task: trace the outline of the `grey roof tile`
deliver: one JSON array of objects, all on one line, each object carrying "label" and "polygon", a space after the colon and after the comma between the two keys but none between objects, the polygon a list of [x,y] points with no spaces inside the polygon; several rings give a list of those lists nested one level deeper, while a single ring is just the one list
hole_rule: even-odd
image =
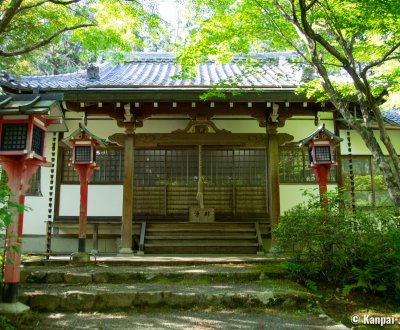
[{"label": "grey roof tile", "polygon": [[391,124],[395,124],[394,125],[400,126],[400,108],[395,108],[397,109],[389,110],[384,110],[383,113],[384,118]]},{"label": "grey roof tile", "polygon": [[172,54],[158,53],[137,53],[128,61],[123,64],[112,65],[108,63],[100,64],[100,79],[88,79],[85,71],[66,74],[47,76],[21,76],[12,81],[0,77],[0,85],[23,89],[30,89],[39,88],[45,90],[56,90],[110,87],[132,88],[155,87],[165,88],[184,87],[191,87],[208,88],[227,79],[240,78],[239,86],[246,87],[272,88],[289,87],[295,88],[300,82],[302,70],[296,69],[290,62],[294,55],[290,53],[271,53],[254,55],[254,58],[264,61],[257,73],[249,74],[242,63],[246,58],[234,58],[231,63],[221,64],[210,61],[199,65],[197,69],[197,74],[194,78],[185,80],[176,78],[180,70],[175,64],[175,58]]}]

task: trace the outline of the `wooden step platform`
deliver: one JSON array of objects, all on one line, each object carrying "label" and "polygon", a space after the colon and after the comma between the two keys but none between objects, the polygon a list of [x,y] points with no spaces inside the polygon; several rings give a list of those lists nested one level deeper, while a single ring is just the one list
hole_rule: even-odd
[{"label": "wooden step platform", "polygon": [[261,235],[258,222],[226,222],[222,223],[210,222],[189,222],[187,223],[178,222],[174,223],[143,223],[141,242],[142,242],[141,248],[145,254],[222,254],[254,254],[263,251]]}]

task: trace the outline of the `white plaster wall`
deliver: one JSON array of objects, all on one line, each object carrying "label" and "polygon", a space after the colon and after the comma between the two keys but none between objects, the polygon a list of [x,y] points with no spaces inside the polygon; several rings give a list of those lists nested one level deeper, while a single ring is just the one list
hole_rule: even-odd
[{"label": "white plaster wall", "polygon": [[[120,133],[124,132],[123,128],[118,127],[117,122],[114,120],[104,116],[104,120],[98,117],[92,120],[88,119],[87,124],[87,128],[94,134],[101,138],[106,139],[111,135],[116,133]],[[68,126],[69,132],[67,132],[63,135],[66,137],[79,127],[79,122],[81,122],[82,113],[66,113],[66,122]]]},{"label": "white plaster wall", "polygon": [[[358,133],[352,130],[350,131],[351,147],[352,148],[351,153],[354,155],[367,155],[371,154],[364,142]],[[396,149],[398,154],[400,154],[400,130],[387,130],[388,134],[393,144]],[[344,139],[341,143],[341,155],[346,155],[350,153],[348,151],[347,130],[340,130],[340,136]],[[376,131],[375,136],[381,146],[384,153],[387,154],[386,150],[382,143],[379,139],[379,133]]]},{"label": "white plaster wall", "polygon": [[189,120],[184,120],[180,119],[178,120],[145,120],[143,124],[143,127],[139,128],[136,129],[136,133],[170,133],[176,130],[181,129],[185,129],[187,125],[189,122]]},{"label": "white plaster wall", "polygon": [[[46,232],[46,225],[45,221],[49,220],[48,217],[50,208],[50,214],[53,214],[53,203],[49,205],[50,177],[51,167],[41,167],[41,188],[42,196],[26,196],[25,205],[31,209],[24,213],[24,217],[23,234],[33,234],[44,235]],[[51,162],[51,153],[53,133],[47,133],[45,147],[45,156],[47,161]],[[55,193],[53,189],[53,202]],[[56,166],[56,160],[53,165]],[[56,151],[57,149],[57,141],[56,143]],[[57,159],[57,151],[55,156]],[[55,182],[55,175],[54,180],[53,185]]]},{"label": "white plaster wall", "polygon": [[[123,189],[122,185],[89,185],[88,190],[88,216],[122,216],[122,207]],[[79,202],[80,196],[79,185],[61,185],[60,196],[61,203],[59,212],[61,216],[79,216]]]},{"label": "white plaster wall", "polygon": [[[286,211],[298,204],[305,202],[309,198],[305,196],[303,194],[303,190],[311,190],[315,189],[315,193],[318,194],[318,185],[316,184],[299,185],[293,184],[280,184],[280,213],[282,214]],[[337,185],[331,184],[327,186],[329,191],[337,188]]]},{"label": "white plaster wall", "polygon": [[319,118],[319,122],[317,126],[315,126],[313,117],[303,117],[305,116],[299,117],[295,116],[287,120],[284,127],[278,129],[278,133],[287,133],[293,136],[294,138],[292,142],[297,142],[312,134],[320,125],[325,124],[325,127],[332,132],[334,132],[334,122],[331,114],[327,114],[323,113]]},{"label": "white plaster wall", "polygon": [[220,129],[225,129],[232,132],[233,133],[266,133],[266,128],[264,127],[260,127],[258,121],[254,119],[250,119],[246,118],[247,119],[239,120],[227,120],[219,119],[214,121],[215,125]]}]

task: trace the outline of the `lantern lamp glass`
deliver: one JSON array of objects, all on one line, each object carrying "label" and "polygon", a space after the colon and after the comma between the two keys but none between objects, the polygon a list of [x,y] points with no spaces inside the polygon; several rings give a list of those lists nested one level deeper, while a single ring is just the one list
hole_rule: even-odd
[{"label": "lantern lamp glass", "polygon": [[315,149],[315,160],[317,163],[320,162],[330,162],[331,160],[331,155],[330,146],[316,146]]},{"label": "lantern lamp glass", "polygon": [[91,146],[76,146],[75,149],[75,157],[74,161],[77,163],[90,163],[91,161],[92,150]]},{"label": "lantern lamp glass", "polygon": [[32,146],[32,150],[37,154],[42,156],[43,154],[43,147],[44,135],[44,131],[40,128],[34,125],[33,127]]},{"label": "lantern lamp glass", "polygon": [[0,149],[4,151],[23,150],[26,148],[27,131],[28,125],[26,124],[3,124],[2,131]]}]

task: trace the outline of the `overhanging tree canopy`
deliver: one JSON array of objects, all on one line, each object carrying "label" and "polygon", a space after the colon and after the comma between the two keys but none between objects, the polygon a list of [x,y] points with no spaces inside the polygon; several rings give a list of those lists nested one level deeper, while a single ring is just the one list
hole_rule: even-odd
[{"label": "overhanging tree canopy", "polygon": [[129,51],[133,46],[142,43],[142,31],[146,31],[147,37],[156,39],[159,26],[159,18],[154,12],[151,1],[109,0],[0,0],[0,70],[12,71],[24,66],[24,59],[34,51],[57,40],[61,35],[66,35],[71,42],[78,42],[80,46],[80,52],[88,58],[98,56],[101,51],[113,50],[107,54],[114,56],[123,51]]},{"label": "overhanging tree canopy", "polygon": [[[179,57],[182,64],[188,68],[199,62],[206,60],[210,55],[222,61],[227,61],[234,53],[248,53],[252,51],[293,50],[299,54],[299,62],[310,65],[318,78],[318,84],[311,82],[305,89],[309,95],[321,99],[329,99],[339,111],[349,126],[358,132],[371,152],[384,176],[391,198],[396,206],[400,208],[400,164],[398,155],[385,129],[385,125],[380,110],[380,106],[386,98],[398,95],[400,90],[400,13],[397,0],[224,0],[220,1],[204,0],[192,0],[191,4],[197,20],[197,26],[186,41],[182,52]],[[379,125],[379,138],[383,146],[378,143],[371,126],[374,121]],[[353,116],[354,103],[361,114],[362,120]],[[383,156],[389,154],[389,160]]]}]

